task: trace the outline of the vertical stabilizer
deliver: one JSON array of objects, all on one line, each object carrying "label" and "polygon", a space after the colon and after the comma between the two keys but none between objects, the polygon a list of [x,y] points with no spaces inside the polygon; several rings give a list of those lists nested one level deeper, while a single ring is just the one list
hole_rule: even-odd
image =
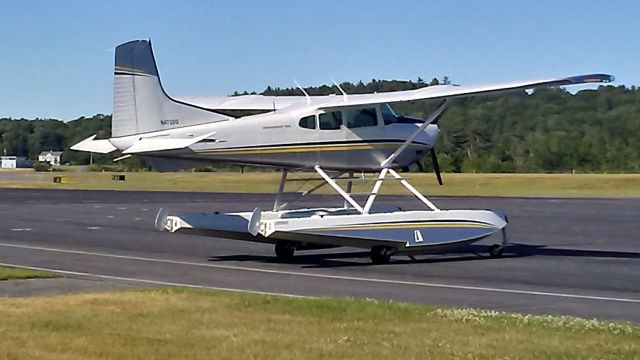
[{"label": "vertical stabilizer", "polygon": [[115,71],[112,128],[112,137],[119,137],[168,129],[225,120],[229,119],[229,117],[204,108],[174,100],[167,95],[161,85],[150,41],[146,40],[136,40],[116,46],[115,57]]}]

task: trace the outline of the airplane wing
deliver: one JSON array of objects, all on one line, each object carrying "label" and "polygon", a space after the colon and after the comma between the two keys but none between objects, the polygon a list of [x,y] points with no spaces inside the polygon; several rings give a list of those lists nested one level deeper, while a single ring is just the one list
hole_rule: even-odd
[{"label": "airplane wing", "polygon": [[339,107],[386,103],[395,103],[400,102],[461,97],[483,94],[529,89],[571,85],[590,83],[606,83],[614,81],[614,76],[606,74],[589,74],[569,77],[529,81],[516,82],[488,85],[463,86],[451,85],[443,85],[431,86],[413,90],[368,94],[349,95],[345,97],[331,97],[318,103],[318,109],[326,109]]}]

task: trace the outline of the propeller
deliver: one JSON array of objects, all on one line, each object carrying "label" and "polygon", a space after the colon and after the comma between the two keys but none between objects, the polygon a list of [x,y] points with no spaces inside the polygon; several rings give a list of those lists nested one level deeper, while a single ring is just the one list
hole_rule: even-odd
[{"label": "propeller", "polygon": [[431,157],[434,169],[439,185],[443,185],[443,183],[439,165],[438,162],[436,153],[434,148],[432,147],[430,150]]}]

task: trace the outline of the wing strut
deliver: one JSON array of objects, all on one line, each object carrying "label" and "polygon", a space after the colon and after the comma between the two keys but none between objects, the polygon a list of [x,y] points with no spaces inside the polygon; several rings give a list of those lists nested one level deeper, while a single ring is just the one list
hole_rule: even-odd
[{"label": "wing strut", "polygon": [[359,212],[364,215],[369,214],[375,201],[380,189],[388,174],[392,175],[393,179],[398,181],[411,193],[430,209],[433,211],[441,211],[434,204],[425,197],[406,180],[399,175],[396,171],[390,168],[383,168],[377,178],[364,206],[361,206],[352,196],[350,192],[352,186],[348,185],[347,192],[335,182],[335,179],[328,176],[317,164],[314,168],[319,175],[337,192],[342,196],[344,200]]},{"label": "wing strut", "polygon": [[380,164],[384,168],[390,168],[394,160],[406,150],[406,149],[421,132],[430,124],[436,121],[443,113],[449,105],[449,99],[445,99],[440,105],[411,136],[409,136],[401,146],[392,154],[385,160]]},{"label": "wing strut", "polygon": [[378,178],[376,181],[372,190],[372,192],[368,198],[364,208],[367,213],[371,210],[372,207],[378,193],[383,183],[387,173],[389,169],[387,168],[383,168],[379,174]]},{"label": "wing strut", "polygon": [[288,173],[288,171],[286,168],[282,170],[282,174],[279,186],[278,194],[277,194],[273,209],[273,211],[278,211],[280,207],[281,198],[283,194],[286,181]]},{"label": "wing strut", "polygon": [[[299,198],[307,195],[315,191],[325,185],[330,185],[344,200],[344,209],[353,208],[363,215],[369,214],[384,182],[388,180],[398,181],[413,195],[424,204],[432,211],[441,211],[437,207],[409,183],[406,179],[402,177],[394,170],[390,168],[382,168],[375,180],[371,192],[354,194],[352,191],[353,181],[360,178],[354,177],[351,171],[347,178],[342,177],[345,173],[340,173],[334,177],[329,176],[320,166],[316,165],[314,169],[321,178],[324,181],[312,187],[311,189],[298,194]],[[295,180],[287,180],[288,169],[283,169],[277,196],[273,208],[273,212],[279,212],[289,205],[289,202],[283,202],[282,195],[283,197],[286,182]],[[362,206],[354,199],[353,195],[367,195],[367,199]],[[347,186],[346,191],[335,181],[347,181]],[[316,178],[305,179],[305,182],[311,180],[321,180]],[[390,173],[391,177],[387,177]]]},{"label": "wing strut", "polygon": [[407,181],[400,176],[396,171],[392,169],[388,169],[389,173],[395,178],[400,181],[401,184],[429,208],[434,211],[440,211],[434,204],[425,197]]},{"label": "wing strut", "polygon": [[314,168],[319,175],[335,190],[350,204],[357,210],[362,214],[367,214],[367,212],[353,199],[351,195],[344,191],[340,186],[336,184],[334,180],[323,171],[317,164]]},{"label": "wing strut", "polygon": [[[277,211],[283,210],[292,203],[293,203],[306,196],[313,193],[317,190],[328,184],[328,183],[324,181],[319,183],[311,188],[302,192],[296,193],[297,197],[285,203],[279,204]],[[335,181],[338,180],[342,181],[343,180],[351,181],[350,182],[359,178],[352,177],[346,178],[342,178],[340,177],[346,173],[342,172],[335,176],[331,178]],[[303,180],[306,182],[315,179],[309,178]],[[350,189],[348,185],[347,193],[350,193]],[[348,207],[345,200],[345,208]],[[296,181],[295,179],[285,181]]]}]

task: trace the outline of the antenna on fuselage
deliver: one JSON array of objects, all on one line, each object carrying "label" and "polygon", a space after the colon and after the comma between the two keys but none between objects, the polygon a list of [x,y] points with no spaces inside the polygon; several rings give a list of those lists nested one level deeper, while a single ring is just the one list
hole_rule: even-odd
[{"label": "antenna on fuselage", "polygon": [[309,104],[311,101],[311,99],[309,95],[304,89],[297,81],[298,80],[294,79],[293,80],[297,87],[304,95],[306,99],[307,104]]},{"label": "antenna on fuselage", "polygon": [[343,96],[343,100],[346,102],[348,98],[348,95],[336,81],[332,76],[331,79],[334,85],[339,89]]}]

